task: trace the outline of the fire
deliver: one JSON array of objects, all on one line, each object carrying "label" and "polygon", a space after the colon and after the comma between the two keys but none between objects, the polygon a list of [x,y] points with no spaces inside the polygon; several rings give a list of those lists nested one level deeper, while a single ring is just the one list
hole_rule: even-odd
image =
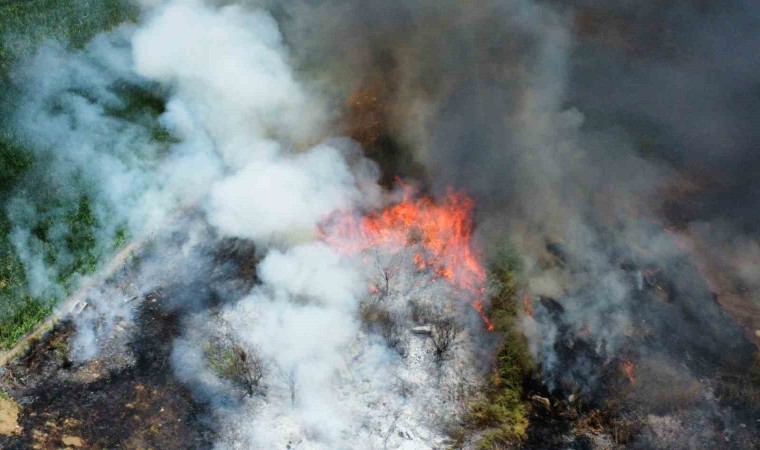
[{"label": "fire", "polygon": [[527,316],[532,317],[533,317],[533,311],[530,294],[525,294],[523,299],[524,309],[525,312]]},{"label": "fire", "polygon": [[624,372],[631,384],[635,383],[636,378],[635,373],[635,363],[628,359],[623,359],[622,365]]},{"label": "fire", "polygon": [[410,248],[419,248],[412,260],[417,270],[429,273],[435,278],[447,280],[451,285],[473,298],[471,305],[482,317],[488,330],[493,330],[493,325],[485,314],[483,300],[486,272],[472,243],[472,225],[471,214],[474,207],[474,201],[465,194],[451,190],[439,203],[428,196],[416,196],[411,188],[402,184],[404,194],[401,201],[382,210],[371,213],[359,218],[350,213],[340,214],[331,224],[330,233],[322,233],[322,238],[332,246],[345,253],[359,253],[374,249],[381,249],[394,255]]}]

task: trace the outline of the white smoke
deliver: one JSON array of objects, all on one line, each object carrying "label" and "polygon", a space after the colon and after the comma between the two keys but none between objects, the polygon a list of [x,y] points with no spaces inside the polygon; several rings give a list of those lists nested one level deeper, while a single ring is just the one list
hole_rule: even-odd
[{"label": "white smoke", "polygon": [[261,241],[287,233],[310,232],[333,211],[360,202],[362,198],[355,178],[345,161],[343,154],[333,147],[326,145],[321,145],[304,153],[288,157],[271,156],[266,159],[255,159],[238,172],[216,184],[210,194],[209,219],[223,234]]},{"label": "white smoke", "polygon": [[[61,169],[84,170],[95,163],[99,176],[92,182],[136,236],[145,236],[185,210],[198,210],[218,236],[253,240],[264,257],[257,268],[261,283],[248,295],[216,312],[198,312],[185,322],[184,335],[176,342],[173,357],[176,374],[212,405],[219,428],[219,448],[384,448],[437,448],[446,444],[446,430],[461,412],[479,384],[473,337],[464,332],[447,362],[435,361],[425,332],[415,335],[411,307],[461,316],[461,308],[442,283],[419,274],[411,259],[381,254],[346,257],[316,239],[318,226],[334,212],[375,207],[382,203],[376,168],[347,140],[331,139],[329,106],[289,64],[289,55],[274,19],[265,11],[251,11],[238,6],[210,7],[199,1],[174,0],[144,9],[145,24],[99,36],[90,46],[59,61],[54,50],[39,52],[39,63],[28,68],[28,76],[50,91],[44,98],[71,103],[64,117],[31,97],[19,120],[50,149],[63,142],[69,152],[51,151]],[[209,366],[207,342],[222,330],[267,362],[268,369],[262,381],[267,393],[235,401],[234,388]],[[79,360],[94,357],[118,322],[131,319],[131,307],[112,291],[104,291],[88,300],[94,305],[80,317],[74,348]],[[165,110],[157,120],[176,142],[160,145],[153,142],[150,126],[108,116],[106,106],[122,101],[112,86],[125,82],[152,88],[165,99]],[[399,327],[396,345],[358,319],[364,307],[381,307]],[[165,265],[171,258],[158,258],[143,267],[136,292],[143,293],[163,282],[151,272],[175,272]],[[382,285],[382,271],[392,266],[398,271],[380,296],[369,296],[368,285]],[[60,80],[47,80],[43,67],[53,61],[69,75]],[[44,113],[51,117],[50,126],[38,118]],[[70,95],[81,90],[89,95]]]},{"label": "white smoke", "polygon": [[[143,24],[103,34],[81,51],[67,52],[58,44],[48,44],[18,74],[26,94],[17,118],[21,128],[66,179],[79,172],[96,174],[87,180],[97,201],[105,241],[119,223],[127,223],[134,238],[152,237],[135,274],[111,279],[104,288],[87,291],[88,307],[76,317],[78,332],[73,341],[74,361],[97,357],[117,331],[133,324],[134,299],[156,288],[210,276],[214,266],[197,248],[213,248],[215,238],[237,238],[254,241],[263,258],[258,267],[259,285],[241,299],[227,298],[221,311],[197,309],[185,320],[183,336],[175,342],[173,360],[177,375],[209,402],[218,425],[220,448],[282,448],[293,444],[305,448],[435,448],[446,442],[444,428],[460,413],[472,386],[478,385],[472,338],[465,331],[445,364],[435,360],[426,335],[414,335],[409,304],[432,306],[454,300],[442,284],[416,272],[409,256],[406,266],[387,254],[344,256],[318,239],[320,225],[333,213],[381,206],[384,194],[376,182],[379,171],[350,140],[332,137],[329,103],[309,87],[309,81],[293,70],[276,22],[268,13],[235,6],[213,7],[191,0],[145,3]],[[232,385],[209,366],[208,343],[217,334],[224,332],[267,364],[262,384],[267,393],[239,400]],[[121,117],[110,112],[126,108],[118,87],[125,85],[151,91],[163,101],[165,109],[156,120],[172,139],[155,142],[155,117]],[[373,302],[387,310],[400,327],[397,349],[359,319],[362,308]],[[400,270],[381,298],[368,294],[368,286],[377,281],[379,268],[392,265]],[[54,279],[38,253],[21,253],[41,275],[31,280]],[[29,249],[34,243],[29,232],[19,225],[19,250]],[[22,223],[23,201],[17,200],[17,223]],[[188,238],[183,243],[169,237],[176,230]]]},{"label": "white smoke", "polygon": [[378,172],[343,141],[332,141],[301,152],[287,150],[302,146],[327,118],[292,73],[274,21],[264,12],[247,13],[234,6],[213,10],[189,3],[175,2],[159,9],[148,24],[135,34],[135,66],[144,75],[170,85],[174,94],[164,123],[186,139],[186,145],[212,143],[225,163],[225,175],[211,184],[205,210],[210,224],[222,235],[251,239],[264,246],[272,242],[301,242],[292,247],[270,251],[258,266],[261,283],[249,296],[226,308],[221,314],[225,328],[242,344],[267,362],[266,395],[233,407],[220,400],[225,398],[225,383],[214,375],[204,357],[204,344],[216,327],[200,317],[190,323],[205,323],[206,333],[191,326],[175,348],[174,361],[179,375],[217,405],[222,448],[278,448],[298,444],[302,448],[381,447],[384,440],[398,441],[397,423],[424,435],[424,440],[403,438],[416,447],[438,446],[443,436],[426,417],[425,407],[432,402],[440,404],[457,384],[453,372],[439,376],[451,386],[432,385],[427,376],[440,369],[430,363],[425,339],[418,339],[406,363],[382,341],[363,332],[357,315],[368,286],[367,268],[359,261],[347,260],[322,243],[312,241],[318,224],[334,211],[377,205],[381,191],[373,181]]}]

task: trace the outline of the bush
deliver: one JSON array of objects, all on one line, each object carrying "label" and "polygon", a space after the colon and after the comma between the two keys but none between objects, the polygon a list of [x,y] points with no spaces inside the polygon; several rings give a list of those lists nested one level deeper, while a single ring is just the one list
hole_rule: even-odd
[{"label": "bush", "polygon": [[518,444],[525,438],[528,425],[525,408],[521,400],[519,390],[506,388],[501,390],[498,394],[488,399],[473,404],[470,412],[474,426],[485,431],[478,444],[478,449],[494,449],[510,447]]},{"label": "bush", "polygon": [[234,386],[242,390],[249,396],[263,393],[263,379],[268,367],[255,348],[246,350],[243,346],[233,341],[230,335],[225,335],[213,338],[206,348],[205,354],[209,368],[220,378],[227,380]]},{"label": "bush", "polygon": [[396,322],[387,310],[376,302],[370,302],[362,304],[360,311],[362,324],[367,331],[374,333],[382,337],[385,341],[388,347],[394,350],[402,357],[406,356],[408,340],[403,327]]},{"label": "bush", "polygon": [[517,446],[526,436],[528,421],[523,390],[523,379],[533,369],[534,365],[528,350],[527,341],[516,326],[520,289],[518,281],[518,274],[522,267],[521,261],[514,251],[505,245],[496,255],[489,269],[490,310],[489,316],[495,326],[493,332],[500,336],[501,342],[496,353],[484,397],[471,404],[463,427],[470,433],[477,431],[480,436],[476,446],[480,449],[488,449],[511,448]]},{"label": "bush", "polygon": [[440,317],[431,321],[431,328],[430,339],[433,344],[434,354],[438,362],[444,361],[449,351],[454,345],[457,337],[464,328],[452,317]]}]

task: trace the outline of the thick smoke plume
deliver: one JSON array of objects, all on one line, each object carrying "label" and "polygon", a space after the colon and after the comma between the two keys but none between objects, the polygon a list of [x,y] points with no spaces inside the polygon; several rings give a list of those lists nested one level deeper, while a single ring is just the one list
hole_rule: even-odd
[{"label": "thick smoke plume", "polygon": [[[425,179],[437,194],[452,185],[467,189],[478,201],[479,230],[486,249],[495,252],[504,235],[523,257],[527,311],[524,327],[549,389],[567,395],[579,392],[603,397],[611,367],[634,367],[632,359],[657,369],[640,383],[668,388],[669,382],[655,374],[670,372],[684,385],[695,377],[752,365],[758,342],[757,237],[756,127],[757,103],[743,94],[756,91],[759,60],[754,51],[760,9],[743,0],[707,6],[704,2],[681,2],[664,7],[644,5],[517,1],[476,3],[417,1],[367,5],[362,2],[293,2],[277,5],[286,38],[303,67],[319,66],[325,85],[347,99],[347,129],[389,168]],[[708,400],[704,410],[730,430],[734,425]],[[643,393],[640,402],[657,402]],[[721,439],[719,430],[710,439]]]},{"label": "thick smoke plume", "polygon": [[[343,255],[317,226],[337,211],[360,213],[398,198],[398,193],[384,193],[376,181],[380,172],[352,140],[328,139],[336,130],[330,104],[295,72],[275,21],[266,11],[235,6],[214,7],[191,1],[174,1],[145,8],[140,26],[126,26],[98,37],[84,49],[70,53],[50,42],[16,72],[24,96],[16,116],[19,127],[62,180],[82,172],[96,203],[105,242],[119,225],[125,225],[136,241],[134,265],[108,277],[104,288],[84,291],[86,308],[76,316],[78,332],[71,345],[77,362],[114,349],[131,332],[135,299],[167,288],[170,306],[186,313],[186,333],[176,342],[173,360],[177,375],[214,407],[221,448],[268,448],[298,445],[314,448],[402,446],[407,441],[426,446],[440,446],[469,393],[479,382],[473,337],[463,329],[467,321],[475,334],[483,325],[471,319],[444,280],[415,267],[412,249],[404,255],[371,248],[361,255]],[[232,238],[254,241],[259,258],[256,287],[233,285],[218,276],[213,247]],[[228,378],[208,349],[221,339],[233,339],[232,351],[256,364],[256,375],[245,378],[249,398],[239,400],[236,382]],[[30,269],[42,272],[29,278],[47,289],[55,288],[54,266],[44,264],[18,214],[18,246]],[[142,115],[119,114],[130,107],[124,97],[134,91],[148,93],[166,105]],[[430,326],[412,334],[411,301],[417,315],[445,327],[445,332]],[[384,276],[383,298],[367,291]],[[41,68],[53,65],[61,75],[49,78]]]},{"label": "thick smoke plume", "polygon": [[[476,237],[487,258],[494,258],[505,237],[524,260],[520,286],[526,297],[522,326],[548,391],[564,398],[583,394],[593,403],[607,394],[609,368],[619,366],[657,392],[676,382],[685,385],[751,359],[760,335],[757,155],[757,55],[758,6],[740,0],[709,6],[697,1],[669,5],[515,0],[497,1],[222,1],[143,1],[140,21],[98,36],[79,51],[48,43],[13,73],[22,95],[13,119],[65,194],[67,179],[87,188],[96,205],[102,252],[113,250],[109,238],[121,226],[147,248],[127,295],[106,289],[89,293],[91,308],[80,315],[75,348],[81,360],[95,356],[117,325],[132,320],[130,299],[164,286],[180,286],[171,306],[184,311],[183,334],[174,344],[173,362],[177,375],[213,407],[221,448],[436,448],[482,380],[480,354],[490,348],[481,321],[443,278],[414,264],[417,249],[364,248],[346,255],[335,242],[362,245],[329,226],[336,215],[352,217],[402,200],[390,181],[395,176],[416,178],[433,199],[442,199],[452,186],[475,199]],[[33,202],[22,192],[9,205],[16,243],[34,293],[63,292],[38,240],[26,224],[35,213]],[[258,264],[254,283],[230,286],[225,266],[217,271],[212,249],[230,242],[253,242]],[[651,391],[631,394],[653,412],[648,425],[656,436],[667,420],[692,423],[705,416],[735,426],[705,385],[691,417],[662,415]],[[222,348],[255,363],[255,376],[224,378],[209,360],[210,349],[224,340]],[[446,358],[437,346],[435,325],[451,324],[455,344]],[[130,101],[137,91],[162,106],[132,110]],[[209,293],[192,287],[215,276],[223,279]]]},{"label": "thick smoke plume", "polygon": [[[741,57],[752,52],[754,38],[741,40],[758,20],[758,9],[743,1],[708,7],[693,1],[667,7],[662,15],[653,6],[597,5],[585,1],[574,5],[519,1],[467,4],[418,1],[367,6],[358,2],[291,3],[281,7],[285,35],[306,68],[319,60],[326,80],[347,91],[367,90],[379,104],[350,111],[366,112],[358,134],[372,143],[378,134],[410,150],[437,191],[453,184],[465,188],[477,198],[484,242],[506,234],[525,257],[529,291],[536,295],[562,297],[573,326],[592,329],[611,351],[631,321],[633,292],[623,267],[627,261],[638,267],[656,264],[686,286],[702,282],[670,266],[686,254],[680,239],[704,239],[704,225],[726,232],[714,234],[756,247],[756,231],[751,224],[758,196],[737,193],[757,188],[748,177],[758,160],[753,150],[753,127],[745,125],[756,104],[734,100],[744,89],[753,89],[758,57]],[[741,276],[758,268],[751,251],[713,242],[707,257],[747,262]],[[695,322],[720,323],[707,290],[687,314],[705,314]],[[741,342],[737,332],[715,325],[715,353],[727,342]],[[715,196],[727,196],[735,185],[737,200],[711,202]],[[752,290],[742,301],[757,304],[757,292]],[[734,51],[724,52],[727,41],[735,44]],[[623,69],[626,58],[636,69]],[[684,333],[678,320],[673,327]],[[375,136],[365,130],[374,127]]]}]

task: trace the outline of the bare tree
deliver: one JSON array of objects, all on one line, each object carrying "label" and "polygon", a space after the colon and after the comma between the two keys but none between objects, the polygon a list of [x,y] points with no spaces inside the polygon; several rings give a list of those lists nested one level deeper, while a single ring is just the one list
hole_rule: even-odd
[{"label": "bare tree", "polygon": [[405,357],[407,352],[407,348],[408,340],[404,328],[395,321],[391,319],[379,325],[379,333],[384,339],[388,347],[396,351],[400,356]]},{"label": "bare tree", "polygon": [[383,285],[380,292],[380,300],[384,299],[389,293],[390,289],[390,283],[396,274],[397,269],[388,267],[385,267],[382,272],[382,279]]},{"label": "bare tree", "polygon": [[407,344],[407,338],[403,327],[394,319],[386,308],[375,303],[364,303],[361,309],[361,317],[366,331],[380,335],[386,342],[389,347],[397,352],[402,356],[406,356]]},{"label": "bare tree", "polygon": [[436,358],[439,362],[444,360],[455,342],[457,337],[464,328],[452,317],[442,317],[434,319],[431,323],[431,331],[429,338],[433,344],[434,354]]},{"label": "bare tree", "polygon": [[247,353],[240,345],[234,344],[233,351],[235,355],[235,359],[238,363],[239,367],[237,370],[240,384],[244,387],[248,395],[252,396],[257,393],[263,393],[263,379],[266,373],[267,367],[266,363],[260,356],[258,349],[255,348]]},{"label": "bare tree", "polygon": [[375,262],[380,274],[378,283],[375,285],[377,289],[377,294],[376,301],[382,301],[389,295],[394,278],[398,275],[400,262],[395,257],[390,260],[392,261],[381,262],[380,256],[376,254],[376,260]]},{"label": "bare tree", "polygon": [[279,367],[280,377],[285,384],[288,388],[290,395],[291,400],[291,404],[295,404],[296,398],[297,376],[296,367],[292,367],[288,369],[284,369],[283,367]]}]

